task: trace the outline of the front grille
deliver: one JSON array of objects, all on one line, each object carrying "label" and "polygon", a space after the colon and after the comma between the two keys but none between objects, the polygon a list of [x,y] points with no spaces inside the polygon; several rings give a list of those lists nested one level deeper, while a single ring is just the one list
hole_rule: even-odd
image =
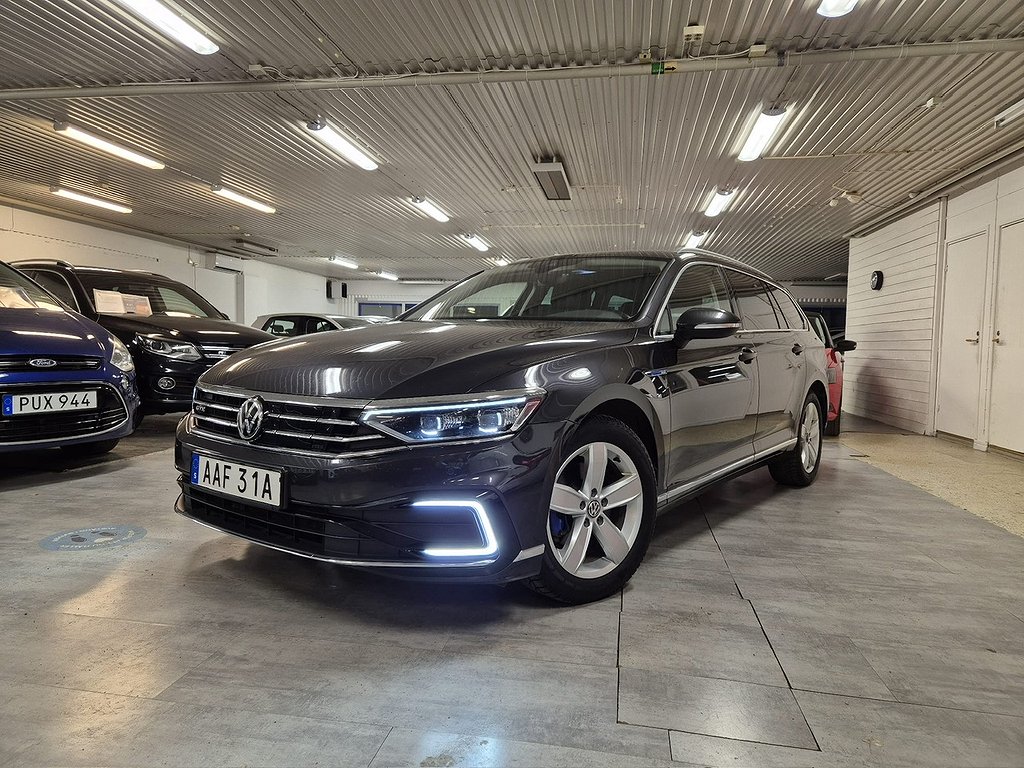
[{"label": "front grille", "polygon": [[464,510],[455,509],[424,512],[411,507],[366,510],[354,509],[332,509],[294,503],[284,510],[270,509],[223,497],[183,483],[187,513],[196,519],[240,536],[310,556],[374,562],[425,562],[421,551],[431,545],[474,547],[481,544],[481,532],[475,518]]},{"label": "front grille", "polygon": [[204,432],[235,442],[245,442],[253,446],[332,455],[359,453],[395,447],[402,445],[398,440],[384,435],[358,421],[359,408],[348,408],[331,405],[298,404],[274,399],[272,394],[261,394],[265,409],[263,428],[254,440],[242,441],[238,434],[237,419],[239,406],[252,395],[242,392],[211,391],[198,387],[192,408],[198,428]]},{"label": "front grille", "polygon": [[83,437],[106,431],[118,426],[127,419],[128,414],[123,400],[111,386],[98,382],[60,382],[46,385],[15,385],[0,388],[0,398],[6,394],[43,394],[56,391],[94,390],[98,392],[96,409],[20,415],[0,417],[0,444],[27,443],[65,438]]},{"label": "front grille", "polygon": [[[97,370],[102,367],[103,359],[99,357],[63,355],[7,355],[0,357],[0,373]],[[55,364],[40,366],[30,364],[34,360],[51,360]]]},{"label": "front grille", "polygon": [[198,348],[200,352],[204,357],[214,361],[219,361],[245,349],[248,348],[248,345],[199,345]]}]

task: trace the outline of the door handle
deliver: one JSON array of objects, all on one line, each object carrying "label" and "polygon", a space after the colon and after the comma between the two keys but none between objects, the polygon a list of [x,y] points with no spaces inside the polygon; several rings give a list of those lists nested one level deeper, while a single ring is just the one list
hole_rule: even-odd
[{"label": "door handle", "polygon": [[804,347],[799,343],[795,343],[792,348],[792,352],[796,355],[800,355],[803,351]]},{"label": "door handle", "polygon": [[757,354],[756,350],[748,347],[741,348],[738,358],[740,362],[749,364],[756,358]]},{"label": "door handle", "polygon": [[968,343],[976,344],[980,343],[980,339],[976,338],[968,338],[964,340]]}]

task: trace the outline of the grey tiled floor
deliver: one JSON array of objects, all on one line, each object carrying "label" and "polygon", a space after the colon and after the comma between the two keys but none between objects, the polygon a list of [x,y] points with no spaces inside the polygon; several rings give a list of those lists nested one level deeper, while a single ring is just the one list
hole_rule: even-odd
[{"label": "grey tiled floor", "polygon": [[[0,764],[23,766],[149,765],[516,766],[1024,766],[1024,541],[855,459],[837,442],[829,442],[819,482],[804,491],[781,489],[759,470],[663,516],[649,557],[623,595],[577,609],[552,606],[519,588],[401,583],[290,557],[216,534],[172,515],[175,484],[168,450],[153,452],[155,433],[145,443],[96,468],[0,475]],[[149,534],[134,545],[98,551],[55,553],[38,548],[43,536],[86,524],[141,524]]]}]

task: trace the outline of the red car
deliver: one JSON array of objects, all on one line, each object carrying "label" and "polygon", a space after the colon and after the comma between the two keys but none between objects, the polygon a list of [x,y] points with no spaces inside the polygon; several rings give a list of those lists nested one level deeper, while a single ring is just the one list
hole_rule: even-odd
[{"label": "red car", "polygon": [[817,313],[806,313],[812,328],[824,344],[826,357],[829,403],[825,434],[831,436],[836,436],[840,434],[841,426],[841,413],[843,370],[843,353],[855,350],[857,346],[857,342],[845,339],[834,341],[823,316]]}]

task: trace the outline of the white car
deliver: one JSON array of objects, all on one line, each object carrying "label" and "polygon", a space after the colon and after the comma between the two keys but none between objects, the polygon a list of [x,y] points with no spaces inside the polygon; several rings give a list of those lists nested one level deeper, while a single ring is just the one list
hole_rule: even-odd
[{"label": "white car", "polygon": [[372,324],[390,321],[391,318],[380,316],[371,316],[353,317],[337,315],[301,313],[267,314],[259,317],[251,325],[275,336],[284,337],[291,337],[327,331],[360,327]]}]

